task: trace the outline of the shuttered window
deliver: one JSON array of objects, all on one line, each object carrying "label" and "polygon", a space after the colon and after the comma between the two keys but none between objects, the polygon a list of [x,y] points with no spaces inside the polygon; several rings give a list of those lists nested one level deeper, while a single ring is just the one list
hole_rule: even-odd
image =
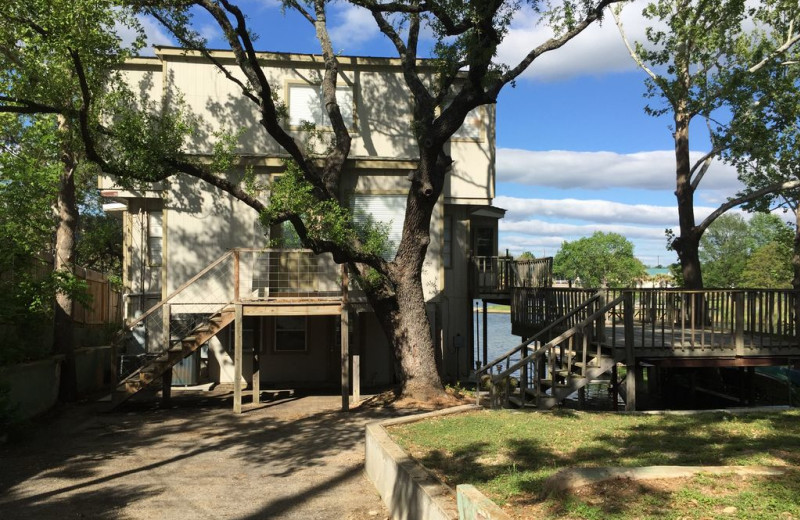
[{"label": "shuttered window", "polygon": [[355,221],[363,224],[370,220],[376,223],[383,223],[388,225],[388,238],[390,242],[389,250],[385,256],[387,260],[394,257],[401,239],[407,199],[407,195],[389,195],[357,194],[351,198],[351,205]]},{"label": "shuttered window", "polygon": [[[312,123],[319,127],[331,127],[330,121],[325,111],[322,93],[320,85],[304,84],[291,84],[288,90],[289,120],[290,126],[300,126],[305,122]],[[348,128],[353,128],[353,91],[351,86],[345,85],[337,85],[336,96],[343,119]]]},{"label": "shuttered window", "polygon": [[148,239],[148,262],[150,266],[158,266],[162,265],[163,249],[163,239],[162,212],[158,211],[153,211],[148,214],[148,229],[147,233]]}]

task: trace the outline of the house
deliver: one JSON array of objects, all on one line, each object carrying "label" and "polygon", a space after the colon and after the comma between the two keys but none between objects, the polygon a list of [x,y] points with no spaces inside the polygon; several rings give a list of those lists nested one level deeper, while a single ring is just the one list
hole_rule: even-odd
[{"label": "house", "polygon": [[[124,189],[108,177],[100,178],[101,193],[118,206],[124,225],[125,319],[133,328],[126,352],[161,359],[162,364],[127,382],[130,394],[186,355],[207,358],[207,377],[213,382],[249,384],[257,391],[265,387],[342,387],[357,394],[360,388],[390,384],[394,381],[393,358],[374,314],[353,285],[342,284],[342,270],[329,258],[292,248],[291,228],[262,229],[255,212],[229,195],[194,178],[178,175],[140,191]],[[423,282],[441,376],[451,382],[468,375],[473,366],[472,319],[471,257],[497,257],[497,223],[505,211],[492,206],[495,184],[495,107],[483,106],[473,111],[449,145],[454,164],[432,220],[432,240],[424,266]],[[343,186],[357,219],[371,217],[388,225],[390,240],[399,242],[410,172],[416,167],[411,95],[404,84],[399,59],[340,57],[340,78],[337,95],[354,140]],[[282,173],[286,155],[260,126],[254,105],[203,56],[175,48],[159,47],[154,57],[130,59],[123,71],[132,86],[156,102],[166,95],[180,95],[202,125],[186,147],[201,159],[212,154],[209,138],[214,132],[241,130],[238,165],[227,175],[238,181],[250,167],[259,184],[266,185]],[[324,138],[326,120],[320,102],[319,85],[324,68],[320,55],[260,53],[264,69],[286,106],[288,128],[302,141],[311,137],[302,127],[304,121],[314,122]],[[232,52],[214,51],[213,56],[237,74]],[[282,248],[269,248],[279,238]]]}]

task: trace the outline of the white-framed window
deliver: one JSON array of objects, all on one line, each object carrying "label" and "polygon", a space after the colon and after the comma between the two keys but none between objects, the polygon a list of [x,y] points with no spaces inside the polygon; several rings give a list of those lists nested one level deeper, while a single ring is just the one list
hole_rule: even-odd
[{"label": "white-framed window", "polygon": [[[451,136],[451,139],[456,140],[479,141],[484,139],[485,125],[485,119],[486,109],[485,105],[481,105],[468,112],[461,127]],[[451,99],[445,99],[441,106],[442,111],[449,107],[453,100]]]},{"label": "white-framed window", "polygon": [[[330,121],[324,108],[324,104],[321,85],[317,84],[297,83],[290,83],[288,90],[289,126],[298,127],[305,123],[312,123],[318,127],[331,127]],[[354,128],[354,99],[352,86],[337,84],[336,91],[336,97],[345,125],[349,128]]]},{"label": "white-framed window", "polygon": [[307,349],[307,339],[306,335],[307,325],[307,318],[304,316],[277,316],[275,319],[274,352],[305,352]]},{"label": "white-framed window", "polygon": [[161,211],[152,211],[148,213],[147,245],[148,255],[148,264],[151,266],[158,266],[162,265],[163,259],[163,215]]},{"label": "white-framed window", "polygon": [[401,240],[407,202],[407,195],[391,194],[354,194],[351,199],[351,205],[354,221],[362,224],[371,219],[375,223],[381,223],[388,226],[388,236],[389,246],[385,256],[387,260],[394,257]]}]

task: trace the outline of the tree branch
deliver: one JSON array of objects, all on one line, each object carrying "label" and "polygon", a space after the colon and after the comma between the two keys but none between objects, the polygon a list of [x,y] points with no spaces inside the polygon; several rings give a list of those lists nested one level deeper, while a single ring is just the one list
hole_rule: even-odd
[{"label": "tree branch", "polygon": [[800,179],[771,185],[766,187],[730,200],[721,205],[708,216],[700,225],[696,227],[696,231],[701,234],[721,215],[730,209],[768,194],[800,187]]},{"label": "tree branch", "polygon": [[517,78],[538,57],[548,52],[558,49],[574,38],[595,21],[601,18],[603,9],[612,4],[623,0],[601,0],[587,15],[587,16],[574,27],[560,36],[551,38],[542,44],[531,50],[521,62],[501,76],[501,77],[489,90],[495,98],[503,86]]},{"label": "tree branch", "polygon": [[800,40],[800,33],[794,34],[794,21],[792,20],[789,26],[789,33],[785,42],[779,47],[774,50],[762,60],[749,68],[748,72],[752,73],[756,72],[765,66],[772,59],[785,53]]}]

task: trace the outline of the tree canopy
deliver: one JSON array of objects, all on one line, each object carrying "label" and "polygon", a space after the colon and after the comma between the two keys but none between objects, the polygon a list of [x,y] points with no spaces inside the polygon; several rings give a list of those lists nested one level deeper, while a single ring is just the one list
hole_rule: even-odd
[{"label": "tree canopy", "polygon": [[583,287],[589,288],[612,287],[631,287],[638,280],[646,275],[645,267],[634,255],[634,248],[632,243],[620,234],[614,233],[606,233],[598,231],[590,237],[586,237],[570,242],[565,241],[554,257],[553,268],[555,277],[576,281]]},{"label": "tree canopy", "polygon": [[792,274],[792,252],[793,232],[789,226],[774,214],[757,213],[748,222],[741,214],[726,214],[719,217],[708,229],[701,240],[700,254],[707,286],[715,288],[741,288],[745,287],[786,288],[791,286]]},{"label": "tree canopy", "polygon": [[[669,115],[675,150],[676,172],[676,195],[679,217],[679,232],[673,235],[670,246],[679,255],[685,287],[697,289],[703,286],[698,249],[701,237],[711,223],[730,208],[775,192],[800,186],[798,179],[772,179],[724,203],[698,224],[694,212],[694,195],[715,158],[719,158],[738,139],[748,140],[740,125],[731,124],[730,113],[737,107],[756,106],[763,94],[775,88],[791,96],[796,89],[787,83],[766,83],[759,79],[764,71],[780,65],[797,50],[800,39],[800,8],[794,0],[765,0],[754,5],[742,0],[722,0],[717,2],[657,0],[647,5],[642,14],[653,22],[646,32],[647,42],[628,43],[631,55],[646,74],[647,97],[654,100],[645,106],[646,113],[656,116]],[[696,161],[691,160],[690,125],[695,120],[705,121],[710,133],[711,149]],[[763,137],[768,140],[771,132],[764,132]]]}]

